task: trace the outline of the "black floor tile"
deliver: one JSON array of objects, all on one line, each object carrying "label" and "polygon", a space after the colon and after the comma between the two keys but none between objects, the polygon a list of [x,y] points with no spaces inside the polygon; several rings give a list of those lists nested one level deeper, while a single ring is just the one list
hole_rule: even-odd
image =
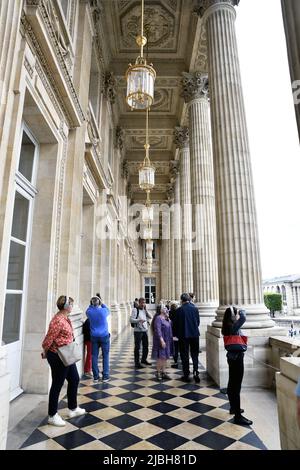
[{"label": "black floor tile", "polygon": [[22,444],[21,448],[27,447],[49,439],[49,437],[37,429],[36,429],[26,441]]},{"label": "black floor tile", "polygon": [[92,425],[98,423],[100,423],[102,420],[94,416],[87,413],[85,415],[69,419],[68,422],[79,428],[81,428]]},{"label": "black floor tile", "polygon": [[194,439],[194,441],[205,446],[214,450],[223,450],[225,449],[235,442],[235,440],[220,434],[216,433],[212,431],[208,431],[208,432]]},{"label": "black floor tile", "polygon": [[161,391],[163,392],[158,392],[152,395],[151,394],[151,398],[158,400],[162,402],[164,402],[173,398],[174,398],[174,395],[166,393],[167,392]]},{"label": "black floor tile", "polygon": [[162,413],[167,413],[174,410],[178,408],[178,407],[175,406],[168,403],[158,403],[149,407],[149,408],[159,412]]},{"label": "black floor tile", "polygon": [[196,417],[189,421],[189,423],[200,426],[203,428],[208,429],[208,430],[218,426],[224,423],[225,422],[209,416],[203,415]]},{"label": "black floor tile", "polygon": [[106,407],[105,405],[98,401],[94,401],[86,403],[85,403],[81,405],[88,413],[102,409]]},{"label": "black floor tile", "polygon": [[96,439],[83,431],[79,429],[80,430],[73,431],[54,438],[52,439],[54,440],[66,449],[74,449],[74,448],[95,440]]},{"label": "black floor tile", "polygon": [[161,448],[165,450],[173,450],[187,442],[187,439],[168,431],[165,431],[152,437],[148,439],[148,441]]},{"label": "black floor tile", "polygon": [[118,397],[128,401],[133,401],[139,398],[143,397],[143,395],[133,392],[128,392],[120,395],[118,395]]},{"label": "black floor tile", "polygon": [[116,450],[121,450],[126,448],[140,441],[141,440],[137,437],[127,432],[122,430],[122,431],[115,433],[105,437],[101,438],[101,442],[111,447]]},{"label": "black floor tile", "polygon": [[112,396],[104,391],[100,390],[98,391],[92,392],[85,395],[87,397],[93,400],[103,399]]},{"label": "black floor tile", "polygon": [[199,403],[193,403],[189,405],[188,404],[185,408],[196,412],[201,413],[203,414],[208,412],[209,411],[210,411],[215,408],[212,406],[201,403],[197,402]]},{"label": "black floor tile", "polygon": [[171,416],[166,415],[162,415],[147,421],[150,423],[163,429],[170,430],[171,428],[180,424],[182,424],[183,421],[178,419]]},{"label": "black floor tile", "polygon": [[128,413],[135,410],[143,408],[143,407],[139,405],[134,403],[135,402],[127,402],[116,405],[115,404],[114,408],[121,411],[125,413]]},{"label": "black floor tile", "polygon": [[189,399],[190,400],[194,400],[192,401],[197,402],[206,398],[208,398],[207,395],[202,394],[194,392],[190,392],[188,393],[183,395],[183,398]]},{"label": "black floor tile", "polygon": [[254,432],[252,431],[242,438],[239,441],[253,446],[259,449],[263,450],[267,450],[267,448]]},{"label": "black floor tile", "polygon": [[120,428],[121,429],[125,429],[138,424],[142,422],[141,420],[134,417],[133,416],[124,414],[125,415],[118,416],[114,418],[107,420],[109,423]]}]

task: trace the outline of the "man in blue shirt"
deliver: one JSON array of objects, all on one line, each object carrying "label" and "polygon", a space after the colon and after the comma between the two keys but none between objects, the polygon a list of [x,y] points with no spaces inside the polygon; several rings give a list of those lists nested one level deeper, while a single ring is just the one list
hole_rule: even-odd
[{"label": "man in blue shirt", "polygon": [[100,382],[98,363],[99,348],[101,347],[102,351],[103,367],[103,375],[102,380],[106,383],[109,379],[109,361],[110,339],[110,334],[108,328],[108,323],[107,318],[110,313],[105,304],[101,303],[101,299],[96,296],[91,298],[90,307],[87,309],[86,314],[90,322],[90,328],[92,348],[92,366],[94,382]]},{"label": "man in blue shirt", "polygon": [[183,376],[181,379],[185,382],[190,382],[189,357],[189,351],[193,362],[193,371],[194,379],[196,383],[200,382],[198,367],[199,343],[199,328],[200,322],[198,309],[191,303],[189,294],[185,293],[181,295],[181,307],[177,309],[174,324],[174,329],[177,333],[179,344],[180,355],[182,360]]}]

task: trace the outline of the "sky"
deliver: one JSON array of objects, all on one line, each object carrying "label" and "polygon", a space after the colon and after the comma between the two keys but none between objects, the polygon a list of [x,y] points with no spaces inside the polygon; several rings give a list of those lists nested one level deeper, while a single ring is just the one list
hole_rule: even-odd
[{"label": "sky", "polygon": [[300,151],[288,63],[280,0],[259,0],[259,6],[252,0],[242,0],[237,8],[236,28],[249,136],[258,221],[263,279],[290,274],[300,273],[300,212],[299,208],[300,174]]}]

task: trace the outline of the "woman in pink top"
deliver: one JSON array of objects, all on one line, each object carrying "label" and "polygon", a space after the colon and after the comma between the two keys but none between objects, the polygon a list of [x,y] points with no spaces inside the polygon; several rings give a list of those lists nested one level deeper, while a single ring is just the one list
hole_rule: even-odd
[{"label": "woman in pink top", "polygon": [[59,395],[66,378],[68,384],[67,392],[68,406],[68,416],[71,418],[85,414],[85,410],[77,406],[77,392],[79,381],[78,371],[75,363],[66,367],[58,356],[57,349],[62,346],[69,344],[74,340],[72,324],[68,317],[72,311],[73,303],[73,298],[63,295],[58,298],[57,303],[58,311],[52,319],[49,325],[48,331],[43,341],[42,346],[43,350],[42,354],[42,358],[46,358],[51,368],[52,379],[52,383],[49,394],[48,419],[48,424],[56,426],[64,426],[66,423],[57,412],[58,406]]}]

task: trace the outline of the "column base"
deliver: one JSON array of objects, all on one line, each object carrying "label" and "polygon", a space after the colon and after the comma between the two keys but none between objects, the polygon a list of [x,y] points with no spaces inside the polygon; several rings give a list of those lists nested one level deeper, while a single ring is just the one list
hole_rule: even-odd
[{"label": "column base", "polygon": [[218,306],[218,302],[212,302],[208,303],[197,303],[195,304],[198,309],[200,318],[200,349],[204,348],[206,345],[206,333],[208,325],[212,325],[213,322],[216,318],[216,311]]},{"label": "column base", "polygon": [[[238,309],[244,309],[246,312],[246,322],[242,328],[245,329],[251,329],[270,328],[275,327],[275,322],[270,319],[270,315],[268,310],[264,304],[253,304],[249,305],[238,305]],[[217,316],[216,320],[213,322],[213,326],[217,328],[221,328],[224,314],[226,309],[228,308],[228,305],[222,305],[218,307],[216,312]]]},{"label": "column base", "polygon": [[121,302],[120,305],[120,314],[121,332],[125,328],[127,323],[128,323],[129,319],[128,315],[127,306],[126,302]]},{"label": "column base", "polygon": [[3,348],[0,347],[0,424],[0,450],[5,450],[6,448],[7,437],[9,416],[10,389],[10,376],[7,372],[6,361],[6,354]]},{"label": "column base", "polygon": [[121,327],[121,313],[120,306],[118,303],[114,302],[115,303],[112,303],[110,308],[111,316],[111,332],[112,340],[114,340],[120,333],[122,328]]},{"label": "column base", "polygon": [[[274,326],[274,328],[256,329],[248,329],[246,333],[248,337],[248,348],[244,358],[244,367],[245,369],[243,381],[243,387],[258,387],[271,388],[274,383],[275,374],[275,370],[266,365],[271,363],[272,353],[272,349],[269,343],[270,336],[285,336],[287,332],[283,329]],[[228,365],[221,330],[212,326],[208,326],[206,336],[207,372],[220,388],[226,388],[228,381]]]}]

